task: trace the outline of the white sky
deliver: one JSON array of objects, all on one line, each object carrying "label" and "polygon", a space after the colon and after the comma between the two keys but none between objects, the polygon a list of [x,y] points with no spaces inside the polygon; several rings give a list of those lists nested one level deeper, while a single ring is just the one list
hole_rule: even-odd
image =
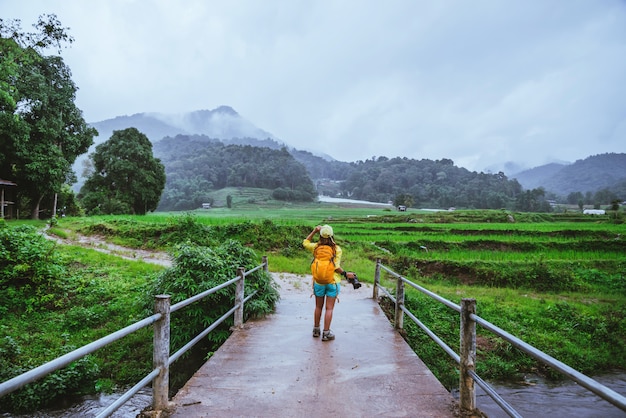
[{"label": "white sky", "polygon": [[445,157],[470,170],[500,169],[509,160],[530,167],[557,160],[570,162],[605,152],[626,152],[626,1],[617,0],[220,0],[0,0],[0,18],[22,20],[22,28],[30,31],[40,14],[54,13],[75,39],[73,46],[61,52],[79,89],[77,103],[89,123],[142,112],[177,113],[229,105],[245,118],[293,147],[326,153],[342,161],[364,160],[376,156],[440,159]]}]

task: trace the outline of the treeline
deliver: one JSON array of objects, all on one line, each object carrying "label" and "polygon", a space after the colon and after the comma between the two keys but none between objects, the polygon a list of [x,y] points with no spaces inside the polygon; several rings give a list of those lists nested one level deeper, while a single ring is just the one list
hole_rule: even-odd
[{"label": "treeline", "polygon": [[520,210],[528,210],[549,211],[549,205],[545,200],[545,194],[541,189],[525,192],[516,180],[509,180],[503,173],[491,174],[474,172],[455,166],[451,159],[438,160],[378,157],[370,160],[354,162],[349,165],[349,173],[345,181],[339,184],[340,193],[344,196],[356,199],[383,202],[390,201],[408,206],[442,208],[457,207],[483,209],[492,208],[504,208]]},{"label": "treeline", "polygon": [[313,201],[318,194],[379,202],[386,202],[413,207],[496,209],[505,208],[512,210],[546,212],[552,210],[543,189],[524,190],[517,180],[510,180],[502,172],[495,174],[477,173],[458,167],[449,159],[437,160],[381,157],[350,163],[321,158],[306,151],[279,149],[248,145],[227,145],[219,140],[202,135],[179,135],[173,138],[169,136],[154,144],[154,154],[164,163],[167,179],[158,210],[185,210],[198,208],[204,203],[212,203],[211,192],[227,187],[253,187],[273,190],[272,196],[278,200],[301,201]]},{"label": "treeline", "polygon": [[248,145],[226,145],[219,141],[200,135],[193,136],[179,135],[173,138],[167,137],[154,144],[154,154],[164,163],[166,174],[166,184],[157,210],[185,210],[198,208],[204,203],[212,203],[210,195],[212,191],[228,187],[253,187],[273,190],[273,197],[280,200],[301,201],[313,201],[317,195],[314,185],[304,166],[299,162],[284,148],[277,150],[264,147],[255,147]]}]

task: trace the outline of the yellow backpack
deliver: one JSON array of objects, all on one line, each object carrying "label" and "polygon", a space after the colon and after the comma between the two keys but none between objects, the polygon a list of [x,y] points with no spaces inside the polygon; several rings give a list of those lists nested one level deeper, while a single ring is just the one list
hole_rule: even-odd
[{"label": "yellow backpack", "polygon": [[311,270],[314,280],[319,284],[330,284],[335,282],[334,274],[336,267],[334,262],[335,254],[335,250],[332,246],[326,245],[318,245],[313,252],[314,258],[311,264]]}]

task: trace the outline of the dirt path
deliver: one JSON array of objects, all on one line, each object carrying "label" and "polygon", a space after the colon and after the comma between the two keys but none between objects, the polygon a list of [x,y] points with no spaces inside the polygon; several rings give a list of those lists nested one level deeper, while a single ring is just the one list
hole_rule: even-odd
[{"label": "dirt path", "polygon": [[75,245],[95,250],[103,253],[115,255],[125,259],[143,261],[148,263],[157,264],[167,267],[172,265],[171,257],[167,253],[163,252],[146,250],[124,247],[108,242],[101,236],[94,235],[88,236],[77,234],[73,232],[68,235],[74,238],[61,238],[57,236],[48,234],[47,227],[44,231],[44,236],[49,239],[64,245]]},{"label": "dirt path", "polygon": [[[75,245],[95,250],[100,252],[117,256],[129,260],[142,261],[148,263],[157,264],[165,267],[169,267],[173,264],[170,256],[167,252],[145,250],[125,247],[107,242],[103,236],[93,235],[87,236],[68,231],[67,236],[72,238],[62,238],[48,233],[48,227],[43,232],[45,237],[62,245]],[[304,275],[280,272],[272,272],[272,276],[282,297],[289,295],[312,295],[310,275]],[[366,283],[362,283],[362,287],[355,291],[352,286],[344,280],[342,284],[339,302],[356,298],[360,298],[364,294],[368,293],[371,294],[371,285]],[[269,261],[271,266],[271,258]]]},{"label": "dirt path", "polygon": [[[170,255],[164,252],[144,250],[125,247],[107,242],[104,237],[95,235],[89,236],[81,235],[74,233],[67,235],[75,238],[69,239],[65,239],[52,235],[47,234],[47,228],[43,234],[49,239],[63,245],[75,245],[95,250],[100,252],[117,256],[126,259],[146,262],[160,265],[165,267],[169,267],[173,264]],[[289,294],[311,294],[311,279],[309,275],[303,275],[280,272],[274,272],[272,275],[282,296]],[[371,285],[365,283],[355,294],[351,285],[343,281],[342,290],[339,301],[349,299],[356,297],[361,293],[370,292]]]}]

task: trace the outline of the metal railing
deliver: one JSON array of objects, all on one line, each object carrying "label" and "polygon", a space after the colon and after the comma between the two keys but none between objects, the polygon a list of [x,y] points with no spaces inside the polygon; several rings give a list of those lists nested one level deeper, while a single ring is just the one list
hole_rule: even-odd
[{"label": "metal railing", "polygon": [[[480,378],[475,371],[476,357],[476,328],[477,324],[507,341],[517,348],[545,364],[557,370],[583,387],[626,412],[626,398],[618,393],[543,352],[476,315],[476,299],[463,299],[459,305],[452,302],[414,283],[385,266],[377,259],[373,292],[373,298],[377,300],[379,289],[395,303],[394,321],[395,329],[402,329],[405,314],[414,322],[450,356],[459,366],[460,371],[459,402],[461,411],[476,411],[476,404],[475,383],[480,387],[511,417],[521,417],[489,384]],[[405,307],[405,284],[417,290],[452,309],[460,314],[460,349],[458,354],[453,350],[426,326]],[[380,279],[381,269],[396,278],[396,288],[395,297],[380,284]]]},{"label": "metal railing", "polygon": [[[169,375],[169,366],[200,341],[231,315],[234,315],[234,326],[239,327],[243,326],[244,304],[258,292],[256,291],[247,296],[244,295],[245,277],[262,268],[267,273],[268,265],[267,257],[263,256],[261,265],[247,271],[242,267],[238,268],[236,277],[210,289],[170,306],[170,295],[155,295],[155,313],[150,316],[40,366],[0,384],[0,398],[15,391],[28,384],[46,376],[95,351],[147,326],[154,325],[153,347],[153,370],[134,386],[124,393],[113,403],[98,414],[98,418],[108,417],[142,389],[152,382],[153,398],[152,407],[154,411],[162,411],[168,409]],[[222,316],[170,357],[170,314],[204,298],[232,284],[236,285],[234,306]]]}]

